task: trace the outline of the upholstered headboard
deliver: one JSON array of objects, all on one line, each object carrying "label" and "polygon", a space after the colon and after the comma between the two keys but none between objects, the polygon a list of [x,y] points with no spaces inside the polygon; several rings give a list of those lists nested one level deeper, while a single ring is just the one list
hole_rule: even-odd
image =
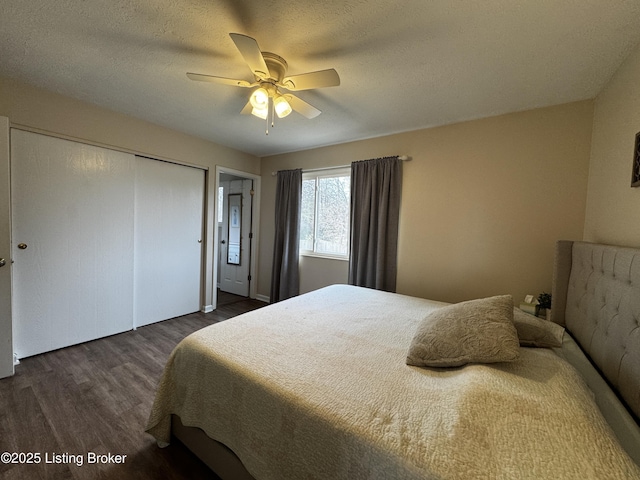
[{"label": "upholstered headboard", "polygon": [[565,327],[635,415],[636,419],[640,418],[640,249],[628,248],[582,242],[561,241],[557,243],[552,296],[552,320]]}]

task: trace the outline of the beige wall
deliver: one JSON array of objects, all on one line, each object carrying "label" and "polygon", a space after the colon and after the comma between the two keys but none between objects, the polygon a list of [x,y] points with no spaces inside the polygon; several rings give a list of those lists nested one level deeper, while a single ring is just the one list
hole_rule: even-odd
[{"label": "beige wall", "polygon": [[348,261],[344,260],[323,258],[308,256],[300,256],[300,292],[305,293],[330,285],[338,283],[347,283],[348,279]]},{"label": "beige wall", "polygon": [[[271,171],[290,168],[312,168],[348,164],[352,161],[397,154],[410,156],[412,160],[404,163],[403,187],[399,239],[398,292],[445,301],[458,301],[490,295],[508,293],[518,302],[528,293],[550,292],[554,245],[557,239],[581,239],[583,232],[593,109],[591,100],[569,104],[305,151],[262,158],[263,189],[261,201],[262,215],[258,292],[269,295],[275,195],[275,178],[270,175]],[[321,262],[308,262],[301,273],[302,278],[309,278],[314,274],[306,268],[322,268]],[[343,270],[337,269],[334,281],[346,281]]]},{"label": "beige wall", "polygon": [[595,106],[593,133],[584,235],[585,241],[640,247],[640,188],[630,188],[635,135],[640,131],[640,46],[626,60],[596,99]]},{"label": "beige wall", "polygon": [[[214,186],[215,165],[218,165],[253,174],[260,174],[260,158],[198,138],[87,103],[30,86],[11,79],[0,77],[0,116],[8,117],[12,126],[23,127],[68,138],[151,157],[209,168],[208,178]],[[213,208],[217,196],[211,187],[207,199],[206,271],[203,303],[205,307],[211,304],[215,285],[213,281]]]}]

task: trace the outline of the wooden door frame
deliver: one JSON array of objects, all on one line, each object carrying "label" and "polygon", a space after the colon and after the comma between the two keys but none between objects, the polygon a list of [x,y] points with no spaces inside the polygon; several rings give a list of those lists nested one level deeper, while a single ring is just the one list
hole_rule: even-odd
[{"label": "wooden door frame", "polygon": [[261,176],[242,171],[216,165],[215,174],[215,200],[213,220],[213,232],[214,236],[213,243],[213,287],[211,291],[211,310],[215,310],[217,303],[217,283],[219,263],[219,250],[218,213],[218,204],[217,193],[220,186],[220,176],[224,173],[247,179],[253,180],[253,206],[251,224],[251,228],[252,234],[250,256],[251,260],[249,271],[251,278],[249,293],[250,298],[255,299],[257,294],[257,269],[260,216],[260,200]]},{"label": "wooden door frame", "polygon": [[0,379],[14,374],[13,335],[11,290],[12,286],[11,239],[11,210],[10,187],[10,126],[8,117],[0,117],[0,258],[4,258],[6,263],[0,270]]}]

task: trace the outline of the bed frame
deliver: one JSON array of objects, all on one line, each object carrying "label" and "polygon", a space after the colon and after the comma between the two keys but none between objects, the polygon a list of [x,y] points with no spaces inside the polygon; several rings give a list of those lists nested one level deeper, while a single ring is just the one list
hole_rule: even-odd
[{"label": "bed frame", "polygon": [[190,450],[214,472],[223,480],[256,480],[246,469],[235,453],[223,444],[208,437],[202,429],[195,427],[185,427],[178,416],[172,415],[171,427],[173,436],[186,446]]},{"label": "bed frame", "polygon": [[[624,448],[635,462],[640,466],[640,427],[638,423],[640,416],[640,249],[620,247],[582,242],[559,241],[556,246],[552,293],[552,321],[564,326],[569,334],[565,336],[562,349],[557,349],[557,353],[565,358],[580,372],[595,396],[596,402]],[[184,444],[223,480],[255,480],[235,454],[223,444],[211,439],[199,428],[183,426],[178,417],[172,416],[172,434]]]},{"label": "bed frame", "polygon": [[605,418],[616,434],[621,444],[638,465],[640,465],[640,427],[638,421],[640,417],[640,249],[583,242],[559,241],[556,246],[553,282],[551,320],[565,327],[582,351],[566,349],[567,358],[580,372],[590,389],[594,392],[596,401]]}]

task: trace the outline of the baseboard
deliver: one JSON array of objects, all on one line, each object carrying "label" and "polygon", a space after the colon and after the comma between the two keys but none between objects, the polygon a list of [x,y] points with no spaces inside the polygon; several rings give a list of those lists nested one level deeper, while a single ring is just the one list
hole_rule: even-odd
[{"label": "baseboard", "polygon": [[201,311],[204,313],[209,313],[213,311],[214,311],[213,305],[204,305],[206,306],[202,306]]},{"label": "baseboard", "polygon": [[257,294],[255,298],[255,299],[263,302],[270,303],[270,297],[264,295],[258,294]]}]

